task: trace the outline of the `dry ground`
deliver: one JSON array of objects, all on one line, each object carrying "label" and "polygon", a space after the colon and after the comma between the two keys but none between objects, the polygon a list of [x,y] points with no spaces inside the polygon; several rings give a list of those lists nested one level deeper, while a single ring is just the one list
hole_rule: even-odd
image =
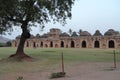
[{"label": "dry ground", "polygon": [[53,79],[49,79],[51,73],[55,72],[59,72],[60,71],[60,67],[51,68],[48,70],[39,71],[28,73],[12,73],[4,74],[0,74],[0,80],[17,80],[17,77],[22,76],[25,78],[22,80],[120,80],[120,63],[117,63],[117,69],[113,70],[113,63],[103,62],[79,62],[81,63],[72,64],[68,66],[69,65],[65,65],[65,72],[67,73],[66,77],[62,78]]}]

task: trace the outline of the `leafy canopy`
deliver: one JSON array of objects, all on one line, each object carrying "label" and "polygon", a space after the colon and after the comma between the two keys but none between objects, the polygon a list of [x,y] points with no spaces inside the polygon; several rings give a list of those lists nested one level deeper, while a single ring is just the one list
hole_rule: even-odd
[{"label": "leafy canopy", "polygon": [[0,0],[0,33],[1,33],[7,30],[12,29],[12,26],[21,26],[25,21],[27,25],[26,27],[30,26],[34,26],[36,23],[40,24],[41,27],[44,27],[44,24],[51,21],[52,19],[54,22],[58,22],[64,24],[66,23],[66,19],[69,18],[71,18],[71,12],[72,4],[73,4],[75,0]]}]

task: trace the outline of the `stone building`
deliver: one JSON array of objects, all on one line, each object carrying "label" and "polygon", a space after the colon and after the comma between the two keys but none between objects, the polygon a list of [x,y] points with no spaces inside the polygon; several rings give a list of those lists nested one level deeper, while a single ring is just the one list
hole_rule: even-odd
[{"label": "stone building", "polygon": [[[81,30],[80,35],[76,35],[78,34],[75,32],[73,32],[73,34],[71,36],[67,33],[66,32],[62,33],[60,29],[53,28],[49,30],[51,31],[47,33],[40,36],[38,33],[36,36],[34,36],[32,35],[29,40],[28,38],[25,43],[25,47],[29,47],[34,48],[32,47],[41,48],[120,48],[120,34],[119,32],[112,29],[110,29],[102,35],[99,30],[95,30],[97,31],[92,35],[87,31],[82,31]],[[19,43],[20,37],[21,36],[17,36],[15,40],[12,41],[12,47],[17,47]]]}]

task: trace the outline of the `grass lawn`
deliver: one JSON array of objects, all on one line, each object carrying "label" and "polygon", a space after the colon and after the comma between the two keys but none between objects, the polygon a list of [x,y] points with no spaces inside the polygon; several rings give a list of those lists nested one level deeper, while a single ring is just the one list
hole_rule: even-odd
[{"label": "grass lawn", "polygon": [[[61,66],[61,60],[60,62],[61,56],[62,51],[64,53],[64,57],[65,65],[69,65],[80,62],[113,62],[113,50],[115,49],[87,49],[71,48],[35,48],[37,49],[27,48],[25,49],[25,53],[26,53],[32,57],[36,59],[36,61],[32,62],[21,62],[5,60],[5,61],[1,59],[7,58],[10,55],[14,53],[15,53],[16,49],[17,48],[8,47],[0,48],[0,74],[8,73],[25,72],[36,72],[44,70],[48,70],[52,67]],[[117,62],[120,62],[120,50],[116,50]]]}]

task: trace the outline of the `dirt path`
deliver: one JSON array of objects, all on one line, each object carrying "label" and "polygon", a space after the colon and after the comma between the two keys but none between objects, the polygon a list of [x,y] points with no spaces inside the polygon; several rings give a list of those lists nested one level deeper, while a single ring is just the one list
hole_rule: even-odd
[{"label": "dirt path", "polygon": [[74,64],[67,66],[65,66],[65,72],[67,73],[66,77],[62,78],[54,79],[49,79],[49,77],[51,73],[60,71],[59,68],[53,68],[49,70],[45,71],[40,71],[28,73],[19,73],[3,74],[1,75],[0,73],[0,80],[17,80],[17,77],[22,76],[24,77],[24,80],[120,80],[120,63],[117,64],[117,69],[113,70],[113,63],[105,63],[101,62],[95,63],[97,62],[88,63],[90,62],[86,62],[84,63],[80,63]]}]

